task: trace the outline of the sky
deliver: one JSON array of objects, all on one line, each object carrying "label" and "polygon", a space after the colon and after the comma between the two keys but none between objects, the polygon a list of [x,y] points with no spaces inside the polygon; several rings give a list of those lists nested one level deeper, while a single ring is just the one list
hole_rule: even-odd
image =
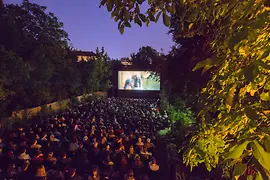
[{"label": "sky", "polygon": [[[107,52],[111,58],[116,58],[129,57],[131,53],[137,52],[141,46],[151,46],[159,51],[163,49],[165,54],[169,51],[173,43],[171,35],[167,34],[168,30],[169,29],[162,24],[162,17],[158,23],[150,23],[148,28],[144,24],[142,28],[135,24],[130,28],[125,28],[125,32],[122,36],[117,28],[118,24],[111,18],[110,14],[105,7],[99,8],[100,0],[30,0],[30,1],[47,7],[49,12],[53,12],[64,25],[64,30],[68,33],[73,47],[80,50],[89,51],[95,51],[96,47],[104,47],[106,52]],[[4,0],[5,3],[21,3],[23,0]]]}]

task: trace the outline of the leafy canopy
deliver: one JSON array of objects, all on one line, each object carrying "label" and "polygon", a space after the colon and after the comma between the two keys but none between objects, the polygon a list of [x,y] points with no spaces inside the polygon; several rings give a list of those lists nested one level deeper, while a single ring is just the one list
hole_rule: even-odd
[{"label": "leafy canopy", "polygon": [[[209,171],[221,164],[224,170],[234,168],[233,174],[225,173],[229,178],[252,175],[244,172],[255,166],[256,178],[269,178],[270,168],[269,161],[270,157],[269,152],[270,122],[269,108],[270,106],[270,90],[269,86],[270,82],[270,46],[269,42],[270,32],[270,10],[267,1],[259,0],[233,1],[221,0],[202,0],[198,1],[172,0],[168,1],[160,0],[152,0],[146,1],[142,0],[116,1],[105,0],[100,3],[105,6],[119,24],[120,33],[123,33],[125,27],[129,27],[132,21],[141,26],[143,21],[147,26],[151,22],[156,22],[162,14],[164,24],[171,27],[170,31],[173,35],[175,40],[183,38],[191,38],[197,36],[203,36],[206,40],[206,46],[210,46],[210,51],[209,56],[195,66],[193,70],[203,69],[203,73],[214,67],[217,69],[213,73],[211,79],[202,91],[200,96],[202,108],[198,116],[202,121],[201,131],[192,137],[190,145],[184,155],[184,162],[192,168],[203,162]],[[141,12],[141,5],[146,2],[150,6],[145,12]],[[171,18],[167,15],[170,14]]]},{"label": "leafy canopy", "polygon": [[145,5],[146,0],[115,0],[117,1],[111,0],[102,0],[100,6],[106,6],[107,10],[111,13],[111,17],[114,18],[115,22],[118,22],[118,27],[122,35],[125,27],[131,27],[131,22],[134,22],[140,26],[142,26],[142,24],[146,24],[148,26],[150,22],[157,22],[159,19],[161,15],[162,15],[164,26],[165,24],[168,28],[170,25],[170,18],[168,14],[169,13],[175,13],[176,11],[176,6],[179,2],[176,3],[172,1],[150,0],[148,2],[149,8],[144,12],[142,12],[141,8],[144,3]]}]

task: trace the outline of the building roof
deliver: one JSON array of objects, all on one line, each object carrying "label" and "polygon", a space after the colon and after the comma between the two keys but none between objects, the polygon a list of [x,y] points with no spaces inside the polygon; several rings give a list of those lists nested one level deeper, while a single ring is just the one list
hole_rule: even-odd
[{"label": "building roof", "polygon": [[89,51],[74,51],[72,52],[74,55],[81,56],[95,56],[97,55],[93,52]]}]

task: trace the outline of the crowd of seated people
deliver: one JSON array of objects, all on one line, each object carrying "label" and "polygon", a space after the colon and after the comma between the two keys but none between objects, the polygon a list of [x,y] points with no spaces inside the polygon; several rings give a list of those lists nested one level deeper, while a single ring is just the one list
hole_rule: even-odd
[{"label": "crowd of seated people", "polygon": [[38,123],[14,127],[10,130],[5,131],[0,137],[0,179],[21,179],[25,180],[36,179],[47,179],[58,180],[69,179],[78,180],[82,179],[97,180],[107,179],[126,180],[138,180],[159,179],[159,173],[161,168],[158,161],[155,157],[155,136],[157,131],[167,126],[167,116],[161,114],[157,108],[157,100],[110,98],[105,99],[96,99],[60,114],[46,119]]}]

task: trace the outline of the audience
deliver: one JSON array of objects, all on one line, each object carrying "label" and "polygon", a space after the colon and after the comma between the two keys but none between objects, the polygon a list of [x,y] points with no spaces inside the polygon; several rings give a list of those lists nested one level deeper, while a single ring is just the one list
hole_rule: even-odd
[{"label": "audience", "polygon": [[155,158],[155,136],[158,130],[168,126],[166,117],[161,114],[158,109],[156,100],[113,98],[107,98],[105,99],[96,99],[60,114],[46,119],[37,124],[31,124],[24,126],[15,127],[11,130],[5,130],[0,137],[0,175],[1,179],[50,179],[55,180],[74,179],[87,179],[91,180],[114,179],[135,180],[158,179],[159,167]]}]

